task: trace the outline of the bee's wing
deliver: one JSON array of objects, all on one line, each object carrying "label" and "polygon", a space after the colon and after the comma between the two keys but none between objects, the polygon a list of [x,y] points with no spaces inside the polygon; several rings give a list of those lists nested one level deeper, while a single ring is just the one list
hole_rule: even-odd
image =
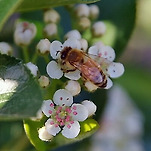
[{"label": "bee's wing", "polygon": [[104,58],[100,57],[96,55],[90,54],[88,54],[88,56],[101,66],[105,65],[106,64],[110,64],[111,62]]}]

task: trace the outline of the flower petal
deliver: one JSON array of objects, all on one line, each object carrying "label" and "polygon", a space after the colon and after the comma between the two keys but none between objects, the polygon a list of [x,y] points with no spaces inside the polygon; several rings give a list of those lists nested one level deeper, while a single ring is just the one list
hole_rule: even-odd
[{"label": "flower petal", "polygon": [[54,109],[54,105],[52,101],[53,100],[45,100],[44,102],[43,100],[42,108],[41,109],[44,114],[48,117],[51,115]]},{"label": "flower petal", "polygon": [[88,54],[89,54],[97,56],[98,55],[98,51],[99,51],[97,46],[93,45],[95,46],[91,46],[88,50]]},{"label": "flower petal", "polygon": [[63,72],[56,62],[54,61],[50,61],[48,64],[46,69],[49,76],[54,79],[59,79],[63,76]]},{"label": "flower petal", "polygon": [[91,116],[95,114],[97,108],[95,104],[91,101],[85,100],[86,101],[82,101],[82,105],[83,105],[87,108],[88,112],[88,116]]},{"label": "flower petal", "polygon": [[75,138],[77,135],[78,137],[78,135],[80,131],[80,126],[79,122],[75,121],[71,124],[69,124],[65,125],[61,133],[63,133],[61,134],[67,138]]},{"label": "flower petal", "polygon": [[113,61],[115,58],[115,53],[114,49],[109,46],[102,46],[99,50],[98,54],[99,53],[98,55],[103,58],[108,59],[106,60]]},{"label": "flower petal", "polygon": [[109,78],[107,78],[107,86],[103,89],[108,89],[112,87],[113,85],[113,83],[111,79]]},{"label": "flower petal", "polygon": [[65,77],[72,80],[76,80],[80,79],[81,75],[79,74],[82,73],[78,70],[74,70],[76,71],[69,72],[64,74]]},{"label": "flower petal", "polygon": [[50,45],[50,53],[53,59],[57,59],[58,57],[59,52],[62,50],[63,46],[61,42],[59,41],[53,41]]},{"label": "flower petal", "polygon": [[71,108],[72,110],[71,117],[72,115],[73,120],[80,121],[85,121],[83,120],[87,119],[88,115],[88,111],[86,107],[84,105],[78,104],[73,104]]},{"label": "flower petal", "polygon": [[69,47],[74,48],[81,49],[81,44],[79,40],[73,37],[68,39],[64,42],[63,47]]},{"label": "flower petal", "polygon": [[38,67],[34,64],[30,62],[26,63],[25,65],[31,72],[31,73],[35,78],[37,76],[38,72]]},{"label": "flower petal", "polygon": [[61,129],[57,124],[56,125],[52,119],[48,119],[45,124],[46,129],[48,133],[54,136],[57,136],[55,135],[61,131]]},{"label": "flower petal", "polygon": [[56,91],[53,97],[53,100],[56,105],[58,105],[63,106],[61,105],[70,106],[73,102],[73,97],[70,92],[64,89],[60,89]]},{"label": "flower petal", "polygon": [[123,64],[119,63],[116,63],[114,62],[109,65],[107,73],[108,73],[111,78],[116,78],[121,76],[124,72],[124,68]]}]

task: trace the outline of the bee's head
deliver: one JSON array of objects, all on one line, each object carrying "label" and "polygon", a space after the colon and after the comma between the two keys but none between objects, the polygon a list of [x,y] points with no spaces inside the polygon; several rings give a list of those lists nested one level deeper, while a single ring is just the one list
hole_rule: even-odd
[{"label": "bee's head", "polygon": [[65,47],[61,52],[61,59],[64,60],[65,60],[68,54],[68,52],[73,48],[69,47]]}]

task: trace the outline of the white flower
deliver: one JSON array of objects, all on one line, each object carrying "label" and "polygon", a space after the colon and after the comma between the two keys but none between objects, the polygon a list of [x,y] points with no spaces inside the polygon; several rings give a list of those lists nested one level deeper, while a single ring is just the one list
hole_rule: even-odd
[{"label": "white flower", "polygon": [[37,30],[35,25],[33,23],[25,22],[21,22],[17,24],[14,34],[15,43],[20,46],[25,45],[25,46],[30,44],[34,37],[35,37],[36,33]]},{"label": "white flower", "polygon": [[[63,70],[61,70],[61,64],[59,62],[60,57],[59,59],[60,52],[66,47],[73,48],[81,49],[81,45],[80,41],[74,38],[70,38],[66,40],[63,44],[59,41],[53,41],[50,46],[50,55],[51,55],[53,59],[58,59],[58,62],[52,61],[49,62],[46,69],[49,76],[54,79],[60,79],[63,75]],[[78,70],[74,70],[76,71],[67,72],[69,73],[64,73],[64,76],[72,80],[77,80],[81,77],[80,75],[80,71]]]},{"label": "white flower", "polygon": [[[109,89],[113,84],[110,78],[109,77],[113,78],[117,78],[121,76],[124,72],[124,68],[123,64],[119,63],[113,62],[115,58],[115,53],[114,49],[109,46],[99,45],[101,44],[97,44],[93,46],[92,46],[88,49],[88,53],[91,55],[89,56],[93,55],[95,55],[91,57],[93,58],[94,57],[95,59],[100,65],[104,73],[105,75],[106,73],[107,79],[107,87],[106,85],[105,89]],[[96,55],[99,58],[95,58]]]},{"label": "white flower", "polygon": [[48,10],[44,13],[44,22],[47,23],[58,23],[59,19],[60,21],[60,16],[58,12],[56,10],[52,9]]},{"label": "white flower", "polygon": [[41,39],[37,45],[37,47],[36,47],[38,51],[42,54],[46,54],[46,53],[50,52],[50,41],[47,39]]},{"label": "white flower", "polygon": [[106,24],[105,26],[104,22],[100,21],[96,22],[95,22],[92,27],[92,30],[93,36],[98,37],[103,35],[106,31]]},{"label": "white flower", "polygon": [[5,54],[10,55],[12,52],[12,48],[8,43],[4,42],[0,42],[0,52],[1,54]]},{"label": "white flower", "polygon": [[31,72],[31,73],[35,78],[37,76],[38,72],[38,67],[34,64],[30,62],[26,63],[25,65]]},{"label": "white flower", "polygon": [[88,111],[88,109],[85,105],[79,104],[73,104],[73,96],[67,90],[63,89],[60,89],[56,91],[53,97],[53,101],[51,100],[45,100],[43,103],[42,107],[42,111],[49,119],[46,121],[45,126],[46,129],[48,133],[54,136],[60,132],[61,130],[62,135],[66,137],[67,138],[73,138],[77,137],[80,131],[80,126],[79,121],[83,121],[87,119],[89,114],[90,108]]}]

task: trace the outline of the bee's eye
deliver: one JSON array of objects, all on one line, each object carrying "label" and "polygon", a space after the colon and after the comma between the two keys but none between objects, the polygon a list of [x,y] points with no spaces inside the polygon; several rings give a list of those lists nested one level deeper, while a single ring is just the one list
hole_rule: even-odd
[{"label": "bee's eye", "polygon": [[65,47],[61,53],[61,59],[65,59],[68,53],[71,49],[71,47]]},{"label": "bee's eye", "polygon": [[61,55],[61,59],[65,59],[66,57],[66,56],[63,52]]}]

